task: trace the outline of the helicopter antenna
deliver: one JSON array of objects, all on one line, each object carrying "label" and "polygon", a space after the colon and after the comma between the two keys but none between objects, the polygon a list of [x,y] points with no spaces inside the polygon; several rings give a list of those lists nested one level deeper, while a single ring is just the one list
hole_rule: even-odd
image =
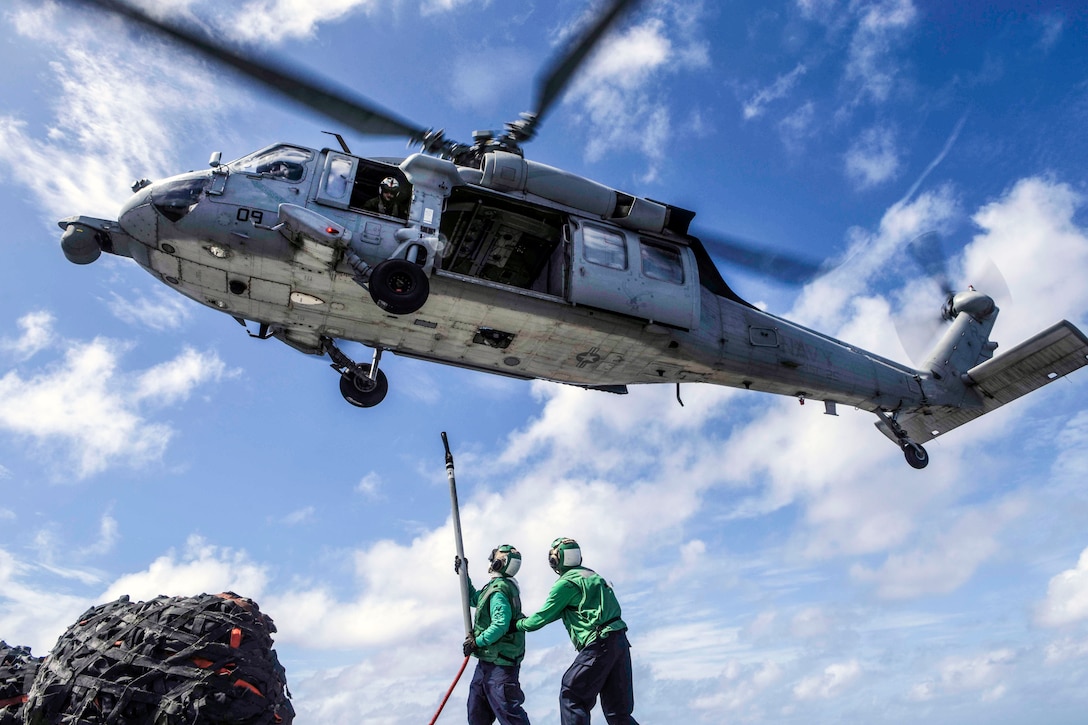
[{"label": "helicopter antenna", "polygon": [[343,138],[339,133],[328,131],[323,131],[323,133],[334,136],[339,143],[342,150],[347,154],[352,154],[347,144]]}]

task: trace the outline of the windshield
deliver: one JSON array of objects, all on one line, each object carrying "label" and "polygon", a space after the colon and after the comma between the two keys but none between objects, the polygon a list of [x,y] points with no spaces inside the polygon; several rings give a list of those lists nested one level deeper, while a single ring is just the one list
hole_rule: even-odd
[{"label": "windshield", "polygon": [[232,171],[250,174],[259,174],[294,182],[302,180],[305,176],[306,164],[313,158],[314,152],[308,149],[286,145],[279,145],[255,153],[230,163],[229,167]]}]

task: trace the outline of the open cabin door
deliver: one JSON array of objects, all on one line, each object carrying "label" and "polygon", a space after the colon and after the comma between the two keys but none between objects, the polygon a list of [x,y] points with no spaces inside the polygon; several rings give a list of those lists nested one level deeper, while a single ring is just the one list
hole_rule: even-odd
[{"label": "open cabin door", "polygon": [[400,185],[399,193],[403,208],[407,209],[413,189],[401,169],[393,165],[360,158],[332,150],[326,150],[320,181],[315,196],[315,201],[323,205],[341,209],[367,210],[367,203],[379,194],[379,185],[383,179],[391,177],[397,180]]},{"label": "open cabin door", "polygon": [[694,254],[688,247],[646,237],[614,227],[584,222],[573,229],[573,238],[570,289],[571,301],[576,304],[600,308],[686,329],[698,327],[701,301]]}]

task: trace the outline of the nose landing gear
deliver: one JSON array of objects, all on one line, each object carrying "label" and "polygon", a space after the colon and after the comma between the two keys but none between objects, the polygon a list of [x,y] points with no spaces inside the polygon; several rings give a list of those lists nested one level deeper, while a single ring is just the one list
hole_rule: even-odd
[{"label": "nose landing gear", "polygon": [[341,374],[340,391],[345,400],[352,405],[361,408],[369,408],[378,405],[385,397],[388,391],[388,382],[386,376],[379,368],[382,348],[375,348],[372,362],[368,365],[354,362],[341,351],[330,338],[322,338],[323,349],[333,361],[331,367]]}]

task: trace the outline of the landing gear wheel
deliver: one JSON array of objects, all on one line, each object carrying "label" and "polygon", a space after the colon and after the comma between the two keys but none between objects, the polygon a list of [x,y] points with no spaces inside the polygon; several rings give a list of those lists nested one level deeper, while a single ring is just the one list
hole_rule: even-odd
[{"label": "landing gear wheel", "polygon": [[351,372],[343,373],[340,382],[340,391],[345,400],[356,407],[365,408],[373,407],[382,402],[388,391],[388,382],[384,373],[379,369],[374,381],[363,375]]},{"label": "landing gear wheel", "polygon": [[387,259],[376,265],[371,272],[368,284],[370,294],[375,303],[390,314],[401,315],[413,313],[422,307],[429,295],[429,280],[420,266],[403,259]]},{"label": "landing gear wheel", "polygon": [[923,469],[928,465],[929,461],[928,454],[920,444],[909,442],[902,447],[905,458],[909,465],[916,469]]}]

